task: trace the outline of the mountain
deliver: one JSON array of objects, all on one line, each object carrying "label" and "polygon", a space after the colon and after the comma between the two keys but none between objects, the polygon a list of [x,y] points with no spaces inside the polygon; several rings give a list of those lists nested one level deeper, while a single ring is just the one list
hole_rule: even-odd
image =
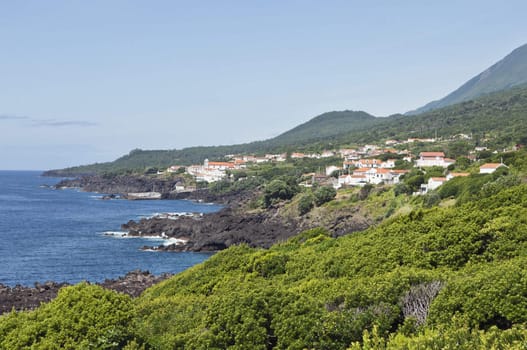
[{"label": "mountain", "polygon": [[229,146],[191,147],[178,150],[134,150],[112,162],[87,165],[48,172],[47,175],[68,176],[91,173],[112,172],[121,172],[131,170],[142,171],[149,167],[165,168],[175,164],[185,165],[201,163],[205,158],[214,159],[221,159],[227,154],[250,153],[258,154],[331,149],[341,145],[375,143],[390,139],[398,139],[403,140],[410,137],[447,137],[462,133],[468,135],[472,134],[475,140],[486,140],[484,145],[498,148],[510,146],[516,143],[527,144],[527,83],[510,89],[493,93],[471,100],[416,115],[407,116],[399,114],[384,118],[377,118],[365,112],[347,111],[324,113],[274,138],[268,140]]},{"label": "mountain", "polygon": [[347,110],[343,111],[335,111],[324,113],[268,141],[273,144],[281,145],[304,144],[311,141],[330,138],[344,133],[363,129],[371,126],[377,122],[377,118],[363,111],[352,111]]},{"label": "mountain", "polygon": [[510,54],[483,72],[469,80],[459,88],[445,97],[439,100],[431,102],[413,111],[406,113],[412,115],[417,114],[447,106],[464,101],[470,100],[483,95],[503,90],[526,83],[527,83],[527,43],[511,52]]},{"label": "mountain", "polygon": [[53,176],[78,175],[83,174],[129,170],[143,170],[149,167],[165,168],[171,165],[178,164],[186,165],[200,163],[206,158],[213,159],[223,158],[226,154],[249,153],[279,153],[297,150],[325,140],[330,140],[344,134],[368,129],[381,119],[362,111],[347,111],[335,111],[322,114],[272,139],[243,144],[219,146],[205,146],[191,147],[179,150],[146,150],[136,149],[112,162],[100,163],[57,170],[52,170],[45,174]]},{"label": "mountain", "polygon": [[409,137],[447,137],[463,133],[468,135],[472,134],[475,140],[484,140],[486,146],[499,148],[509,146],[516,143],[527,144],[527,83],[510,89],[485,95],[476,99],[415,115],[395,115],[383,118],[376,118],[364,112],[343,111],[325,113],[272,139],[237,145],[191,147],[179,150],[134,150],[114,161],[51,171],[46,175],[59,176],[68,176],[91,173],[114,172],[122,172],[132,170],[144,171],[148,167],[164,168],[176,164],[184,165],[201,163],[205,158],[214,159],[221,159],[227,154],[250,153],[258,154],[300,151],[312,151],[335,148],[341,145],[375,143],[390,139],[398,139],[403,140]]},{"label": "mountain", "polygon": [[185,165],[201,163],[205,158],[214,159],[221,159],[227,154],[250,153],[256,154],[301,151],[312,151],[335,148],[341,145],[375,143],[390,139],[398,139],[403,140],[409,137],[448,137],[462,133],[473,136],[476,143],[484,142],[485,146],[499,148],[510,146],[518,143],[527,144],[527,83],[510,89],[485,95],[478,98],[416,115],[395,115],[383,118],[376,118],[365,112],[345,111],[324,113],[272,139],[237,145],[191,147],[179,150],[134,150],[112,162],[102,163],[51,171],[46,175],[59,176],[69,176],[89,173],[120,172],[131,170],[143,171],[149,167],[165,168],[175,164]]}]

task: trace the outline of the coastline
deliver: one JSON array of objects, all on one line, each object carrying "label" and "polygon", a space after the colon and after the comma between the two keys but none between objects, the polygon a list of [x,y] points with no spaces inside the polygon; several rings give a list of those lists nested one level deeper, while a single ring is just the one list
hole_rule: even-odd
[{"label": "coastline", "polygon": [[206,189],[189,192],[178,192],[172,191],[178,179],[164,180],[139,176],[124,175],[109,177],[91,175],[73,179],[65,179],[57,184],[55,188],[74,187],[89,192],[110,193],[109,197],[126,199],[127,192],[149,192],[155,189],[161,190],[160,200],[171,200],[175,199],[218,204],[225,206],[217,212],[199,215],[184,215],[176,217],[155,217],[131,220],[121,225],[121,229],[130,237],[161,238],[179,240],[173,244],[163,244],[155,246],[143,246],[141,250],[161,252],[216,252],[238,244],[246,244],[252,247],[268,248],[274,244],[285,240],[305,230],[322,226],[328,228],[333,237],[365,229],[374,222],[357,212],[341,211],[334,211],[330,215],[326,213],[319,216],[291,216],[283,213],[283,208],[279,206],[266,209],[251,209],[249,204],[261,194],[257,191],[240,191],[223,194],[215,194]]},{"label": "coastline", "polygon": [[[49,281],[43,283],[35,282],[34,287],[27,287],[19,285],[12,287],[0,284],[0,315],[7,313],[13,310],[20,311],[32,310],[37,308],[42,303],[48,302],[54,299],[61,288],[72,284]],[[107,279],[100,283],[93,283],[104,288],[129,295],[132,297],[138,297],[143,291],[151,286],[169,278],[174,275],[166,273],[157,276],[152,274],[148,271],[134,270],[116,279]]]}]

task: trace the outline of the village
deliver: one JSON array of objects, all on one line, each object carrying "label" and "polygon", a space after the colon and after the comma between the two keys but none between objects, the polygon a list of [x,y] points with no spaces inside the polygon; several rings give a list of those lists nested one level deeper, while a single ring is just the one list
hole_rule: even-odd
[{"label": "village", "polygon": [[[343,148],[336,150],[327,150],[317,153],[304,153],[298,152],[274,154],[266,154],[262,156],[257,156],[253,154],[245,155],[224,155],[224,161],[211,161],[206,158],[202,164],[187,166],[174,165],[166,169],[167,173],[183,172],[193,177],[196,182],[212,183],[224,180],[231,176],[233,171],[242,170],[255,165],[272,162],[277,163],[291,160],[334,158],[341,159],[341,165],[329,165],[317,172],[303,174],[301,186],[311,187],[315,184],[332,187],[337,190],[346,187],[384,184],[385,185],[395,185],[399,183],[404,175],[409,173],[412,168],[425,169],[431,167],[445,168],[445,175],[440,177],[430,177],[427,183],[421,184],[420,189],[413,195],[421,195],[436,189],[446,182],[456,177],[469,176],[468,172],[447,171],[455,166],[456,160],[447,158],[444,152],[438,151],[423,151],[414,156],[407,148],[402,146],[417,143],[423,143],[434,144],[437,140],[433,138],[422,139],[409,137],[406,141],[388,140],[382,145],[369,144],[353,148]],[[500,167],[507,167],[502,163],[488,163],[480,166],[479,173],[484,174],[492,173]],[[476,147],[464,157],[475,162],[477,152],[487,151],[487,147]],[[176,191],[193,191],[195,187],[182,185],[177,186]],[[461,134],[454,136],[458,139],[470,139],[469,135]],[[393,155],[393,158],[387,158],[386,155]]]}]

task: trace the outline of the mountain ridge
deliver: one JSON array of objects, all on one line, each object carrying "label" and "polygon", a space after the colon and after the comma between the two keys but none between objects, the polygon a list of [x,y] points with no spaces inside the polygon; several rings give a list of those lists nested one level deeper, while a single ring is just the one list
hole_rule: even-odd
[{"label": "mountain ridge", "polygon": [[479,97],[483,95],[508,89],[522,84],[527,83],[527,43],[514,50],[502,59],[469,80],[458,88],[441,99],[430,102],[427,104],[414,110],[407,112],[406,115],[413,115],[444,107]]},{"label": "mountain ridge", "polygon": [[416,115],[394,115],[382,118],[359,114],[354,117],[355,123],[350,123],[347,130],[334,125],[335,118],[339,119],[341,112],[331,112],[311,119],[307,126],[312,126],[324,121],[332,123],[333,133],[321,137],[301,140],[293,138],[289,139],[290,133],[297,138],[301,134],[297,131],[308,130],[305,126],[299,129],[295,128],[278,136],[279,142],[273,143],[273,139],[244,144],[226,146],[192,147],[179,150],[144,150],[136,149],[112,162],[87,165],[47,172],[45,175],[54,176],[73,176],[92,173],[117,172],[132,170],[144,170],[149,167],[165,168],[172,165],[185,165],[201,163],[205,159],[221,159],[228,154],[252,153],[256,154],[303,151],[313,151],[338,147],[339,145],[362,144],[390,139],[405,139],[411,137],[434,137],[436,133],[440,136],[450,136],[461,133],[472,134],[477,138],[486,139],[489,134],[493,137],[493,146],[505,147],[515,142],[527,145],[527,106],[527,84],[490,94],[471,100]]}]

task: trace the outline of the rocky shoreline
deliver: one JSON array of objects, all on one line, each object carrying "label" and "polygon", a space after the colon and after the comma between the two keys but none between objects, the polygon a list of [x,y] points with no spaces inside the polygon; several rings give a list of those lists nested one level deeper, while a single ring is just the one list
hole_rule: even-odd
[{"label": "rocky shoreline", "polygon": [[121,197],[125,198],[128,193],[142,193],[155,192],[160,193],[162,199],[168,199],[176,194],[174,191],[175,185],[183,179],[177,177],[166,179],[156,178],[145,176],[117,175],[116,176],[94,175],[90,175],[71,179],[63,179],[53,187],[58,189],[67,188],[80,188],[84,191],[91,192],[105,193],[110,196]]},{"label": "rocky shoreline", "polygon": [[251,213],[241,213],[234,209],[227,207],[218,212],[199,216],[183,216],[176,219],[158,218],[142,219],[138,222],[132,221],[122,225],[122,229],[128,232],[129,236],[160,236],[168,238],[175,238],[182,241],[177,244],[162,245],[157,247],[146,247],[142,249],[168,251],[219,251],[234,245],[243,243],[253,247],[267,248],[277,242],[282,241],[298,233],[298,222],[294,220],[286,220],[274,217],[267,212]]},{"label": "rocky shoreline", "polygon": [[[70,285],[67,283],[60,283],[49,281],[44,283],[35,283],[34,287],[27,287],[18,285],[14,287],[11,287],[0,284],[0,315],[11,311],[32,310],[40,306],[41,303],[49,302],[56,297],[60,288]],[[104,288],[129,295],[133,297],[137,297],[147,288],[172,276],[172,274],[164,274],[156,276],[147,271],[136,270],[116,279],[108,279],[101,283],[96,283]]]},{"label": "rocky shoreline", "polygon": [[[136,221],[131,220],[121,226],[130,236],[161,237],[166,238],[168,243],[175,243],[156,246],[144,246],[143,250],[174,252],[188,251],[203,252],[219,251],[238,244],[246,244],[252,247],[267,248],[274,244],[285,240],[307,229],[321,226],[327,228],[334,237],[365,229],[374,222],[358,213],[348,210],[334,210],[329,213],[323,211],[309,216],[285,215],[282,207],[275,207],[265,210],[248,210],[248,203],[258,196],[257,192],[241,191],[218,195],[205,190],[190,192],[176,193],[172,190],[177,182],[176,179],[166,180],[124,175],[107,178],[99,175],[90,175],[75,179],[65,179],[58,183],[55,189],[77,187],[90,192],[108,193],[108,199],[125,198],[123,194],[130,192],[147,192],[155,190],[161,191],[163,199],[186,199],[224,204],[224,208],[214,214],[184,215],[147,218]],[[15,310],[31,310],[37,308],[41,303],[50,301],[55,298],[60,288],[69,285],[65,283],[47,282],[42,284],[36,282],[34,287],[15,286],[11,287],[0,285],[0,314]],[[171,276],[170,274],[155,276],[148,272],[133,271],[115,280],[108,280],[97,284],[105,288],[137,297],[147,288]]]},{"label": "rocky shoreline", "polygon": [[[252,247],[267,248],[274,244],[285,240],[307,229],[322,226],[328,228],[334,237],[368,228],[373,222],[357,213],[348,210],[309,216],[283,215],[281,206],[263,210],[249,210],[247,204],[259,195],[256,191],[242,191],[216,194],[206,190],[177,193],[172,190],[179,180],[174,178],[169,180],[142,176],[120,175],[111,177],[99,175],[92,175],[73,179],[67,179],[57,183],[56,188],[73,187],[92,192],[111,193],[112,198],[126,198],[125,194],[129,192],[143,192],[160,191],[162,199],[185,199],[222,204],[226,206],[216,213],[166,218],[159,217],[147,218],[136,221],[131,220],[120,227],[130,236],[155,237],[163,237],[167,239],[167,243],[157,246],[144,246],[143,250],[178,252],[183,251],[208,252],[223,250],[233,245],[246,244]],[[177,241],[170,245],[169,238]]]}]

